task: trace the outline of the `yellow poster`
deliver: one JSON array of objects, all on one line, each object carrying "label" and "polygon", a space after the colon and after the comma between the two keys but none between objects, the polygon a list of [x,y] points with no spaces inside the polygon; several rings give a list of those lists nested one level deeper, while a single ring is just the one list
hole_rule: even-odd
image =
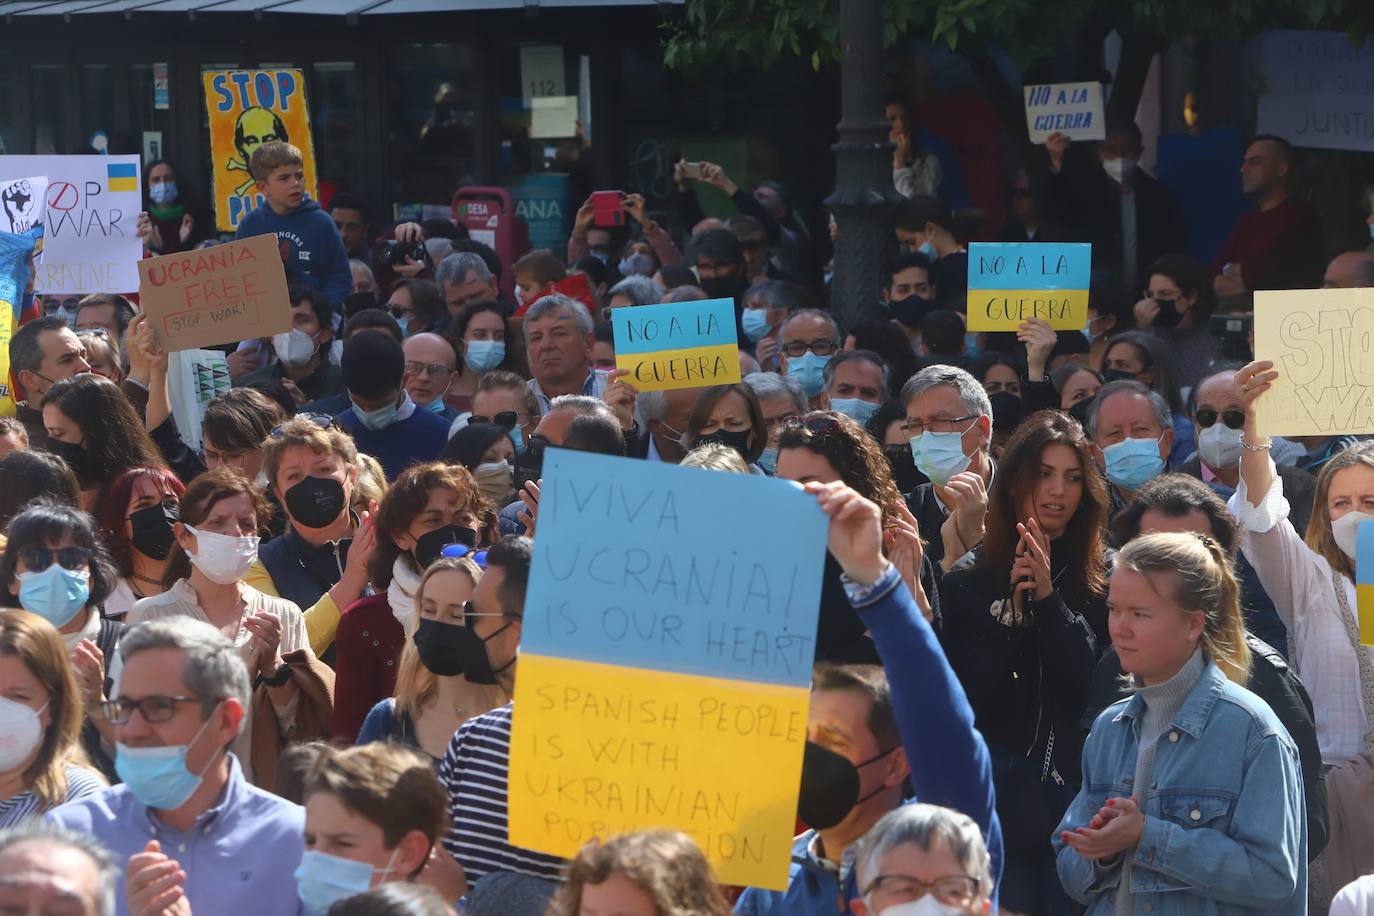
[{"label": "yellow poster", "polygon": [[1254,294],[1254,350],[1257,359],[1273,361],[1280,376],[1256,403],[1258,429],[1264,436],[1327,436],[1374,433],[1374,288],[1258,291]]},{"label": "yellow poster", "polygon": [[586,842],[644,829],[669,828],[687,832],[706,854],[722,884],[786,889],[797,808],[797,789],[807,729],[809,689],[588,662],[521,653],[516,683],[509,785],[509,840],[517,846],[572,858]]},{"label": "yellow poster", "polygon": [[269,70],[215,70],[202,72],[202,77],[210,132],[216,226],[223,231],[234,231],[243,218],[259,206],[263,198],[256,190],[249,166],[252,154],[264,142],[279,140],[294,144],[302,152],[306,193],[312,198],[318,197],[315,161],[303,71],[299,69]]},{"label": "yellow poster", "polygon": [[9,345],[14,329],[14,311],[11,304],[0,298],[0,416],[13,417],[17,412],[17,405],[11,388],[9,354]]}]

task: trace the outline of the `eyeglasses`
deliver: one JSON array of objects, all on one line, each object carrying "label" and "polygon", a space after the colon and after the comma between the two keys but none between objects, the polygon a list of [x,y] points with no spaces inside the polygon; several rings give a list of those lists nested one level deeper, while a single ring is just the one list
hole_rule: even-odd
[{"label": "eyeglasses", "polygon": [[175,713],[177,704],[185,702],[199,702],[199,698],[191,696],[165,696],[155,695],[136,700],[124,697],[102,702],[102,711],[106,720],[115,725],[123,725],[129,722],[134,711],[138,711],[146,722],[155,724],[169,721]]},{"label": "eyeglasses", "polygon": [[1198,428],[1209,428],[1214,425],[1219,416],[1227,428],[1235,430],[1243,429],[1245,421],[1244,411],[1238,408],[1229,408],[1219,412],[1212,408],[1198,408],[1193,415]]},{"label": "eyeglasses", "polygon": [[976,899],[978,884],[977,879],[962,875],[945,876],[928,883],[907,875],[880,875],[870,884],[866,894],[880,893],[887,897],[915,900],[929,893],[942,903],[953,906],[963,906]]},{"label": "eyeglasses", "polygon": [[901,424],[899,428],[906,432],[912,438],[916,438],[922,435],[924,431],[928,430],[934,433],[966,432],[969,427],[959,428],[958,424],[977,419],[979,415],[974,414],[951,418],[931,418],[928,422],[917,419],[909,418]]},{"label": "eyeglasses", "polygon": [[1177,301],[1177,297],[1167,297],[1155,294],[1147,289],[1142,292],[1141,298],[1146,299],[1151,299],[1161,304],[1171,304]]},{"label": "eyeglasses", "polygon": [[490,423],[504,428],[509,431],[517,425],[518,419],[518,414],[514,411],[502,411],[495,414],[493,418],[474,414],[469,417],[469,424],[478,423]]},{"label": "eyeglasses", "polygon": [[202,460],[207,466],[214,465],[216,466],[241,461],[249,450],[223,451],[215,451],[203,448],[199,453]]},{"label": "eyeglasses", "polygon": [[799,341],[791,341],[782,346],[783,351],[789,358],[801,358],[809,351],[823,357],[832,355],[837,349],[836,341],[829,339],[822,339],[809,342]]},{"label": "eyeglasses", "polygon": [[387,308],[388,313],[395,318],[399,319],[414,316],[414,307],[412,306],[388,303]]},{"label": "eyeglasses", "polygon": [[[493,612],[481,612],[476,610],[473,601],[469,600],[463,605],[464,615],[464,624],[471,630],[474,618],[483,617],[491,617],[506,618],[516,621],[521,620],[523,615],[507,613],[503,611]],[[487,552],[482,551],[483,555]]]},{"label": "eyeglasses", "polygon": [[[311,422],[322,429],[339,428],[334,418],[326,414],[310,413],[300,413],[287,422],[306,420]],[[287,424],[283,424],[274,428],[270,434],[270,438],[280,438]]]},{"label": "eyeglasses", "polygon": [[77,298],[67,298],[60,301],[50,301],[45,304],[45,312],[50,314],[60,310],[74,312],[78,310],[80,300]]},{"label": "eyeglasses", "polygon": [[26,548],[17,554],[29,571],[42,571],[56,563],[66,570],[77,571],[87,568],[92,553],[89,549],[77,546],[69,546],[56,549],[41,547]]},{"label": "eyeglasses", "polygon": [[77,329],[77,334],[79,338],[86,335],[96,336],[108,340],[110,339],[110,333],[106,328],[97,326],[86,328]]},{"label": "eyeglasses", "polygon": [[454,370],[442,364],[425,364],[407,360],[404,364],[404,373],[413,376],[423,374],[432,379],[441,380],[450,376]]}]

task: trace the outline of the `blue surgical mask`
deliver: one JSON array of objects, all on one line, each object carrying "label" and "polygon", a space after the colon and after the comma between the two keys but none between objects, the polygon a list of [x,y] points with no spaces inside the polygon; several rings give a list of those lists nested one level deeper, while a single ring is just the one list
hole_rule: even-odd
[{"label": "blue surgical mask", "polygon": [[491,340],[475,340],[464,342],[464,361],[469,368],[478,373],[483,373],[494,369],[501,364],[505,357],[506,352],[504,342]]},{"label": "blue surgical mask", "polygon": [[307,911],[312,914],[325,914],[337,901],[369,891],[372,887],[374,872],[384,876],[394,871],[394,864],[399,847],[393,851],[386,868],[375,869],[367,863],[352,860],[314,850],[307,850],[293,876],[297,884],[298,896]]},{"label": "blue surgical mask", "polygon": [[879,406],[878,404],[857,398],[843,399],[831,398],[831,405],[832,409],[849,417],[861,424],[866,424],[871,417],[875,414]]},{"label": "blue surgical mask", "polygon": [[932,242],[928,239],[918,247],[918,252],[924,255],[933,262],[939,259],[939,255]]},{"label": "blue surgical mask", "polygon": [[375,410],[365,410],[349,399],[356,418],[364,427],[376,431],[382,430],[394,423],[400,407],[393,401]]},{"label": "blue surgical mask", "polygon": [[159,810],[174,810],[185,804],[199,787],[204,776],[224,749],[217,751],[199,774],[192,773],[187,767],[186,760],[189,746],[197,740],[212,719],[207,719],[188,744],[158,747],[131,747],[121,743],[117,744],[115,766],[117,774],[137,800],[146,807]]},{"label": "blue surgical mask", "polygon": [[765,448],[760,455],[756,462],[760,468],[770,475],[774,475],[776,471],[778,456],[778,449],[770,446]]},{"label": "blue surgical mask", "polygon": [[921,436],[911,439],[910,444],[914,462],[918,470],[937,485],[945,486],[952,477],[968,468],[972,459],[964,453],[962,439],[965,431],[937,432],[924,430]]},{"label": "blue surgical mask", "polygon": [[433,401],[426,405],[423,405],[426,410],[436,414],[442,414],[445,409],[445,404],[443,396],[439,396]]},{"label": "blue surgical mask", "polygon": [[1106,475],[1110,482],[1126,490],[1133,491],[1160,474],[1164,467],[1164,459],[1160,457],[1159,450],[1160,438],[1128,438],[1102,449],[1106,467]]},{"label": "blue surgical mask", "polygon": [[409,327],[412,317],[408,316],[392,316],[399,326],[403,338],[410,335]]},{"label": "blue surgical mask", "polygon": [[521,427],[517,425],[510,429],[507,433],[513,444],[516,455],[523,454],[527,449],[523,436],[523,431]]},{"label": "blue surgical mask", "polygon": [[741,318],[742,329],[750,341],[756,343],[769,333],[771,326],[767,319],[767,309],[750,309],[743,310]]},{"label": "blue surgical mask", "polygon": [[808,397],[817,397],[824,388],[824,367],[832,357],[828,356],[819,356],[809,351],[800,357],[787,357],[787,376],[798,381]]},{"label": "blue surgical mask", "polygon": [[164,182],[160,184],[151,184],[148,189],[149,197],[152,202],[160,206],[168,206],[176,200],[178,191],[175,182]]},{"label": "blue surgical mask", "polygon": [[1374,223],[1368,224],[1369,233],[1371,237],[1371,240],[1374,240]]},{"label": "blue surgical mask", "polygon": [[19,600],[24,609],[42,617],[57,629],[70,622],[80,610],[86,606],[90,596],[89,585],[90,573],[88,567],[74,572],[54,563],[44,570],[20,573],[17,577],[20,583]]}]

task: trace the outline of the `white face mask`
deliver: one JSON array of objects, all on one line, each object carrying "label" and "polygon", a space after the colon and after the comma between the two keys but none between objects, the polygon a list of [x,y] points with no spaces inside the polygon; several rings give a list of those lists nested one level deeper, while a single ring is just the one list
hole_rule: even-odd
[{"label": "white face mask", "polygon": [[241,581],[243,577],[257,558],[259,538],[255,536],[239,537],[199,531],[189,525],[182,526],[197,538],[196,552],[189,557],[192,564],[211,581],[217,584],[226,585]]},{"label": "white face mask", "polygon": [[1331,526],[1333,537],[1339,549],[1353,561],[1356,557],[1357,549],[1358,530],[1361,524],[1366,521],[1374,521],[1374,515],[1357,511],[1352,511],[1331,522]]},{"label": "white face mask", "polygon": [[296,368],[306,365],[314,355],[316,350],[315,339],[300,329],[294,328],[291,331],[277,334],[272,337],[273,346],[279,360],[288,366]]},{"label": "white face mask", "polygon": [[1242,430],[1231,429],[1218,419],[1213,425],[1202,430],[1198,437],[1198,450],[1202,459],[1210,467],[1217,469],[1229,469],[1238,467],[1242,452]]},{"label": "white face mask", "polygon": [[894,905],[885,908],[880,911],[874,911],[872,903],[868,903],[869,912],[875,912],[877,916],[964,916],[965,910],[942,903],[932,894],[927,894],[918,900]]},{"label": "white face mask", "polygon": [[40,743],[43,735],[43,730],[39,716],[48,704],[36,711],[28,706],[0,696],[0,772],[9,772],[20,766]]},{"label": "white face mask", "polygon": [[1110,178],[1118,184],[1122,183],[1134,173],[1137,167],[1136,160],[1125,158],[1103,160],[1103,167]]}]

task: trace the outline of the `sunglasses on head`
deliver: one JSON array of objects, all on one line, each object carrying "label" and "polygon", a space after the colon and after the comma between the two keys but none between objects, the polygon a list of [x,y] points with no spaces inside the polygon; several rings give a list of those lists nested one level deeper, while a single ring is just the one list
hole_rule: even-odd
[{"label": "sunglasses on head", "polygon": [[1245,414],[1240,408],[1229,408],[1219,412],[1212,408],[1198,408],[1193,415],[1198,428],[1209,428],[1214,425],[1219,416],[1227,428],[1235,430],[1242,429],[1245,421]]},{"label": "sunglasses on head", "polygon": [[[338,427],[334,418],[326,414],[308,413],[299,413],[290,420],[308,420],[323,430]],[[282,424],[274,428],[270,434],[270,438],[278,438],[283,434],[286,424]]]},{"label": "sunglasses on head", "polygon": [[91,555],[91,551],[78,545],[55,549],[40,547],[31,547],[20,552],[19,556],[28,570],[37,572],[48,568],[55,563],[68,570],[77,571],[87,568]]},{"label": "sunglasses on head", "polygon": [[473,414],[469,419],[469,423],[490,423],[502,427],[507,430],[513,429],[517,424],[518,416],[515,411],[502,411],[497,413],[493,417],[489,417]]},{"label": "sunglasses on head", "polygon": [[822,435],[839,431],[841,427],[839,421],[833,417],[824,415],[810,415],[801,417],[786,417],[781,422],[781,429],[786,430],[803,430],[812,435]]}]

